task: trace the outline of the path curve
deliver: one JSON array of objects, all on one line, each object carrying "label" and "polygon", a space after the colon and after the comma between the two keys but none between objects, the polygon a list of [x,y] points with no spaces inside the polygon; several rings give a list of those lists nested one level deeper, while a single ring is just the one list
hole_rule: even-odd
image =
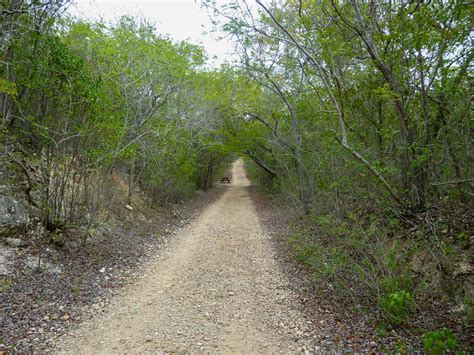
[{"label": "path curve", "polygon": [[64,352],[83,353],[114,353],[160,351],[206,351],[226,353],[232,352],[283,353],[301,351],[304,342],[299,337],[298,328],[304,326],[304,319],[297,309],[295,299],[289,290],[285,276],[279,269],[269,238],[260,225],[255,206],[248,191],[250,183],[246,176],[243,160],[237,160],[232,167],[232,182],[219,200],[209,206],[196,221],[182,230],[165,253],[150,263],[142,277],[113,300],[108,312],[84,323],[64,338],[58,348]]}]

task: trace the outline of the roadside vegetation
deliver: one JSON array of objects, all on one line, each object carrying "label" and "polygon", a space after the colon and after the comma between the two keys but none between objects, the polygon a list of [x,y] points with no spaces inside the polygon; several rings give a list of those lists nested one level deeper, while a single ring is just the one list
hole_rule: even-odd
[{"label": "roadside vegetation", "polygon": [[413,346],[436,352],[468,347],[473,324],[473,270],[472,237],[473,233],[472,78],[472,13],[465,3],[454,1],[415,2],[257,1],[255,7],[244,1],[235,1],[221,7],[208,0],[208,6],[221,15],[221,25],[235,41],[238,54],[239,70],[248,77],[256,93],[242,100],[241,122],[233,127],[238,144],[244,144],[247,155],[261,170],[251,168],[254,179],[292,215],[292,230],[289,240],[295,259],[311,271],[315,289],[334,301],[344,318],[355,312],[366,314],[375,331],[382,337],[401,331],[419,338],[418,344],[400,344],[400,350],[413,350]]},{"label": "roadside vegetation", "polygon": [[[473,324],[474,278],[472,246],[474,181],[473,175],[472,44],[473,9],[466,1],[356,2],[298,0],[256,1],[254,6],[244,1],[202,1],[217,25],[235,41],[235,62],[211,70],[202,47],[163,36],[144,20],[125,16],[114,24],[84,22],[64,15],[67,1],[32,1],[0,0],[0,122],[2,215],[7,216],[0,229],[2,238],[18,235],[37,251],[39,268],[42,252],[51,247],[61,249],[70,230],[79,248],[93,241],[111,208],[153,208],[188,199],[197,190],[208,190],[233,158],[243,155],[256,182],[283,207],[291,212],[292,232],[288,239],[296,260],[311,271],[315,287],[340,306],[342,313],[363,312],[381,337],[400,328],[415,335],[426,351],[469,350]],[[0,290],[7,293],[13,281],[3,277]],[[399,350],[412,350],[402,343]],[[14,224],[8,214],[16,215]]]}]

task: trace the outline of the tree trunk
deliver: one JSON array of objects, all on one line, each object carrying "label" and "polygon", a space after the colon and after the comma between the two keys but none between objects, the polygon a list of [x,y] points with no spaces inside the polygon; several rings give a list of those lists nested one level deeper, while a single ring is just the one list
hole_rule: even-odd
[{"label": "tree trunk", "polygon": [[277,176],[276,172],[265,164],[264,162],[254,155],[254,153],[248,150],[244,153],[246,154],[251,158],[254,163],[265,171],[269,175],[271,179],[275,178]]},{"label": "tree trunk", "polygon": [[207,165],[207,169],[205,183],[204,188],[205,186],[205,190],[210,189],[208,188],[212,187],[213,168],[213,159],[211,158],[208,163]]},{"label": "tree trunk", "polygon": [[[1,102],[2,104],[1,108],[3,117],[3,125],[11,127],[14,122],[14,116],[12,110],[13,109],[11,100],[8,93],[1,93],[2,98]],[[11,82],[15,81],[13,66],[13,49],[10,45],[6,50],[6,54],[5,56],[7,80]]]},{"label": "tree trunk", "polygon": [[347,150],[360,162],[367,167],[372,174],[380,181],[390,195],[393,200],[397,202],[400,206],[404,207],[404,204],[398,193],[396,191],[388,182],[378,170],[368,161],[361,155],[346,143],[336,137],[336,140]]},{"label": "tree trunk", "polygon": [[377,120],[376,124],[377,124],[376,130],[377,138],[376,136],[378,147],[379,158],[382,158],[383,148],[383,138],[382,134],[383,120],[383,105],[382,103],[379,99],[377,102]]},{"label": "tree trunk", "polygon": [[[430,145],[432,138],[432,131],[430,121],[431,118],[428,103],[428,96],[425,85],[425,80],[424,71],[421,52],[419,52],[418,58],[420,69],[421,95],[421,114],[424,124],[424,138],[420,148],[422,151],[417,154],[428,154],[426,148]],[[425,191],[427,183],[429,164],[429,156],[422,159],[422,163],[417,167],[415,169],[415,187],[418,199],[417,206],[418,209],[424,209],[426,201]]]},{"label": "tree trunk", "polygon": [[132,158],[132,159],[129,166],[129,179],[128,184],[129,186],[127,198],[127,204],[131,206],[133,194],[135,181],[135,164],[136,166],[135,158]]},{"label": "tree trunk", "polygon": [[401,180],[402,186],[405,191],[410,191],[410,173],[412,166],[410,156],[410,150],[414,142],[414,134],[409,123],[409,116],[406,110],[402,99],[403,95],[402,88],[394,76],[389,68],[385,63],[380,56],[376,45],[371,33],[366,34],[367,30],[360,13],[359,5],[355,0],[351,0],[355,10],[359,28],[354,28],[356,33],[365,45],[370,58],[383,77],[385,81],[389,86],[391,90],[395,93],[393,103],[399,119],[400,133],[400,138],[402,149],[400,156],[401,172]]},{"label": "tree trunk", "polygon": [[296,112],[293,106],[290,106],[290,110],[292,118],[291,121],[291,126],[296,147],[295,152],[296,161],[297,165],[297,171],[299,183],[299,198],[302,204],[304,213],[307,215],[310,213],[310,199],[308,186],[305,171],[303,158],[302,153],[303,145],[300,127],[300,123],[297,116]]}]

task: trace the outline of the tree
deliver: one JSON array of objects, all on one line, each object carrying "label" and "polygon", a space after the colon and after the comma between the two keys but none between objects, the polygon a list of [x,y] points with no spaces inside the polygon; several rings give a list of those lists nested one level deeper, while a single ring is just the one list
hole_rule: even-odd
[{"label": "tree", "polygon": [[[225,19],[224,27],[241,45],[241,52],[248,48],[248,59],[244,64],[245,68],[258,65],[261,61],[254,53],[261,52],[274,53],[275,59],[283,54],[273,48],[293,48],[292,59],[281,68],[273,68],[277,74],[288,69],[297,59],[302,65],[304,84],[314,92],[314,97],[305,93],[305,103],[300,107],[311,107],[312,115],[319,118],[317,135],[326,136],[326,132],[333,131],[337,142],[372,174],[392,199],[400,206],[417,210],[425,209],[428,189],[432,199],[434,191],[430,179],[441,179],[439,165],[434,164],[436,153],[443,163],[457,157],[449,143],[438,144],[444,133],[439,130],[439,119],[445,111],[436,107],[439,85],[444,73],[452,72],[459,81],[472,59],[468,31],[469,23],[466,4],[435,2],[426,5],[398,2],[381,4],[374,2],[363,3],[355,2],[342,3],[334,1],[276,1],[269,4],[257,0],[257,8],[244,1],[230,1],[227,5],[218,6],[209,2],[205,2]],[[457,178],[461,178],[459,162],[451,165],[444,180],[454,173]],[[450,159],[443,159],[444,152],[433,153],[443,146],[447,149]],[[323,160],[326,152],[320,145],[317,152]],[[333,124],[326,125],[327,117],[337,123],[337,131]],[[463,143],[466,135],[458,131]],[[460,100],[460,107],[469,108]],[[266,58],[266,64],[274,60]],[[461,115],[455,121],[462,122]],[[307,122],[315,123],[314,117]]]}]

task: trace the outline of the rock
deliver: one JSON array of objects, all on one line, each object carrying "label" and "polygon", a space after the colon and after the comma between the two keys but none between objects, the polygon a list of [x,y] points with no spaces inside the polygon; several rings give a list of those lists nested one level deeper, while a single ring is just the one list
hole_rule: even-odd
[{"label": "rock", "polygon": [[22,246],[26,245],[25,244],[21,239],[17,238],[6,238],[5,241],[5,243],[11,247],[16,248]]},{"label": "rock", "polygon": [[70,315],[66,314],[62,316],[61,319],[61,320],[66,321],[70,319]]},{"label": "rock", "polygon": [[474,265],[468,262],[464,261],[462,261],[456,265],[456,268],[454,272],[454,276],[456,277],[464,275],[474,274]]},{"label": "rock", "polygon": [[29,212],[26,206],[21,202],[10,195],[8,191],[4,189],[0,189],[0,236],[5,236],[12,235],[21,231],[25,230],[28,226],[30,222]]},{"label": "rock", "polygon": [[[62,272],[60,267],[56,265],[52,265],[52,264],[45,260],[41,260],[40,267],[41,271],[53,274],[58,274]],[[25,260],[25,265],[31,269],[36,270],[38,266],[38,257],[34,256],[28,256]]]},{"label": "rock", "polygon": [[127,204],[127,205],[124,206],[128,209],[128,210],[133,211],[133,207]]},{"label": "rock", "polygon": [[1,276],[9,274],[8,273],[7,265],[8,263],[8,259],[14,254],[13,249],[0,245],[0,274]]},{"label": "rock", "polygon": [[104,267],[100,269],[99,272],[101,273],[105,273],[105,267]]}]

